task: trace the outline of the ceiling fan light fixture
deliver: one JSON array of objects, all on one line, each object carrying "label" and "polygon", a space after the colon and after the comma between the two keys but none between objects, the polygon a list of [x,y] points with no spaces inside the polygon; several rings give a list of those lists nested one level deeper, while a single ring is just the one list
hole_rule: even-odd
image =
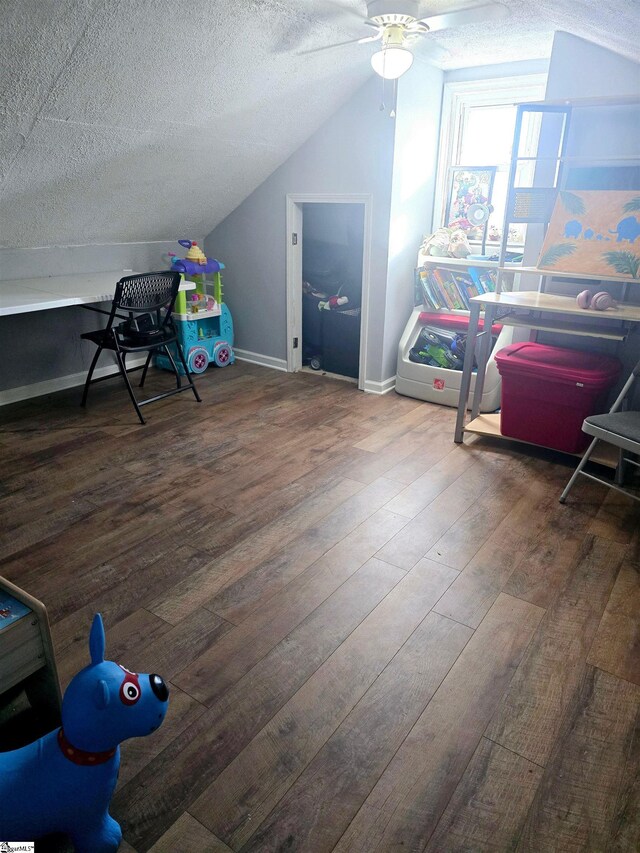
[{"label": "ceiling fan light fixture", "polygon": [[397,79],[410,69],[414,59],[413,54],[407,49],[403,47],[391,46],[384,47],[379,51],[373,54],[371,58],[371,64],[374,71],[380,76],[385,79],[392,80]]}]

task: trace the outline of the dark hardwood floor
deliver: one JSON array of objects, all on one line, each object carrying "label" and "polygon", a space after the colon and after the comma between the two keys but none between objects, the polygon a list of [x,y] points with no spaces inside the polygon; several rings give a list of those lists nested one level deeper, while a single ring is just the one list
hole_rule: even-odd
[{"label": "dark hardwood floor", "polygon": [[[452,442],[454,411],[394,395],[366,396],[347,383],[307,374],[290,375],[240,363],[197,378],[204,403],[182,394],[146,408],[147,426],[140,426],[122,388],[113,381],[93,388],[87,411],[80,410],[78,389],[1,409],[0,573],[44,601],[48,608],[63,686],[88,661],[87,636],[93,612],[105,616],[108,656],[133,670],[160,672],[171,684],[170,708],[164,726],[152,736],[124,743],[120,781],[111,809],[124,828],[123,852],[196,853],[230,851],[559,851],[634,851],[640,849],[640,514],[631,501],[585,479],[562,507],[557,498],[571,471],[564,457],[476,440],[459,447]],[[155,372],[151,388],[171,379]]]}]

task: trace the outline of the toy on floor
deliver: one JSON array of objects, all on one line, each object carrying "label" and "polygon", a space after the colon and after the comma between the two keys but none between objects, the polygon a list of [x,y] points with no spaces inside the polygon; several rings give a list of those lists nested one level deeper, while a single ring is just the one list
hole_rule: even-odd
[{"label": "toy on floor", "polygon": [[62,710],[62,726],[23,748],[0,754],[0,838],[4,840],[32,840],[56,831],[70,834],[76,853],[115,853],[122,838],[120,826],[107,812],[116,783],[120,761],[119,744],[127,738],[148,735],[161,726],[168,706],[168,689],[162,678],[155,674],[136,674],[113,662],[104,660],[105,636],[101,615],[95,614],[90,635],[91,663],[73,678],[64,695]]},{"label": "toy on floor", "polygon": [[342,296],[334,295],[323,301],[318,301],[318,310],[335,310],[342,306],[348,304],[349,300],[347,296]]},{"label": "toy on floor", "polygon": [[[170,253],[172,269],[182,272],[196,285],[195,290],[187,292],[180,291],[175,302],[173,317],[179,341],[184,353],[189,372],[193,374],[203,373],[211,363],[219,367],[224,367],[235,362],[233,322],[230,311],[223,300],[221,272],[226,267],[223,263],[206,257],[195,241],[179,240],[180,245],[188,249],[186,258],[181,259]],[[155,358],[156,365],[165,369],[171,369],[171,363],[166,355],[158,354]],[[183,368],[178,363],[178,372],[183,373]]]}]

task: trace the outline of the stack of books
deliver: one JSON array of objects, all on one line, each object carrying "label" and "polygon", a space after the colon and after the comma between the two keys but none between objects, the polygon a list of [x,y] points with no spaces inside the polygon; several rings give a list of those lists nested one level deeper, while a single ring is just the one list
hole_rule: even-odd
[{"label": "stack of books", "polygon": [[495,292],[498,272],[494,269],[482,269],[470,267],[462,271],[456,271],[443,267],[420,267],[415,270],[415,287],[416,305],[423,304],[435,310],[470,310],[470,298],[486,293]]}]

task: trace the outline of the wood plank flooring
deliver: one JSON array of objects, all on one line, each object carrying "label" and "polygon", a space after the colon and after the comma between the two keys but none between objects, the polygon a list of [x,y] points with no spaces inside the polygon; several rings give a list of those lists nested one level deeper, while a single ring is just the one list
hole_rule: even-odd
[{"label": "wood plank flooring", "polygon": [[[203,404],[181,394],[145,409],[148,425],[140,427],[123,390],[112,382],[96,387],[84,412],[76,389],[0,409],[0,573],[43,600],[48,607],[63,686],[88,661],[87,634],[94,611],[104,613],[108,655],[134,670],[161,672],[171,685],[170,708],[163,727],[152,736],[124,743],[120,779],[111,809],[125,830],[122,849],[134,853],[198,853],[446,851],[637,851],[640,846],[640,515],[633,502],[587,480],[576,486],[566,507],[556,500],[572,469],[566,457],[475,438],[458,447],[452,440],[455,411],[394,395],[367,396],[348,383],[309,374],[289,375],[242,363],[197,377]],[[150,391],[168,381],[167,373],[153,372]]]}]

